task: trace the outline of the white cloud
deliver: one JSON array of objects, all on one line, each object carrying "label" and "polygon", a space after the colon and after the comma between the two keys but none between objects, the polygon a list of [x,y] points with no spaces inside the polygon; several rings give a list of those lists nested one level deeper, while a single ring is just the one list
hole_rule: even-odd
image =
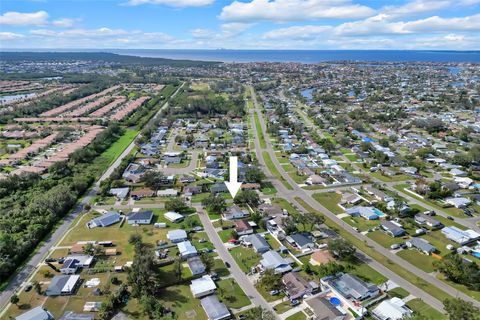
[{"label": "white cloud", "polygon": [[220,18],[224,20],[249,22],[258,21],[271,21],[275,22],[296,21],[313,20],[327,18],[337,19],[356,18],[362,18],[370,16],[376,11],[366,6],[355,4],[348,0],[253,0],[249,3],[235,1],[229,5],[225,6],[220,14]]},{"label": "white cloud", "polygon": [[5,41],[10,40],[14,40],[19,39],[24,37],[24,35],[10,32],[0,32],[0,40],[4,40]]},{"label": "white cloud", "polygon": [[306,26],[296,26],[285,28],[276,29],[268,32],[264,34],[262,38],[265,39],[304,39],[315,38],[321,36],[324,32],[332,29],[332,27],[328,26],[304,25]]},{"label": "white cloud", "polygon": [[399,6],[386,6],[380,11],[390,17],[395,17],[412,16],[418,14],[426,13],[447,8],[453,4],[451,0],[414,0],[406,3],[406,4]]},{"label": "white cloud", "polygon": [[125,4],[134,6],[146,4],[164,5],[174,7],[199,7],[206,6],[212,4],[216,0],[130,0]]},{"label": "white cloud", "polygon": [[403,34],[426,33],[448,32],[455,31],[475,31],[480,30],[480,14],[465,17],[453,18],[443,18],[438,16],[434,16],[423,19],[405,22],[401,21],[397,22],[390,22],[390,16],[382,14],[363,20],[359,21],[344,23],[335,28],[335,33],[339,35],[350,36],[356,36],[382,34]]},{"label": "white cloud", "polygon": [[197,39],[206,39],[215,36],[215,31],[208,29],[201,28],[197,28],[190,31],[190,32],[193,37]]},{"label": "white cloud", "polygon": [[75,20],[73,19],[65,18],[62,18],[55,20],[51,23],[55,26],[59,27],[63,27],[68,28],[73,26],[75,22]]},{"label": "white cloud", "polygon": [[15,26],[24,26],[33,25],[38,26],[47,24],[48,13],[44,11],[40,11],[31,13],[23,13],[11,11],[7,12],[0,16],[0,25]]}]

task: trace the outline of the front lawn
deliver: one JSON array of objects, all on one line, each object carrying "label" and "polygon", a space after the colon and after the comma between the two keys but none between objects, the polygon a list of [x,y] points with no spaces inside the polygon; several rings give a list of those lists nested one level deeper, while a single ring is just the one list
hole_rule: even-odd
[{"label": "front lawn", "polygon": [[338,205],[340,203],[341,199],[341,195],[337,193],[333,192],[324,192],[320,193],[315,193],[312,197],[328,210],[336,214],[340,214],[344,212],[343,211]]},{"label": "front lawn", "polygon": [[250,305],[251,303],[249,299],[245,294],[241,288],[235,281],[234,279],[224,279],[216,282],[218,288],[217,291],[221,299],[229,308],[233,308],[238,309]]},{"label": "front lawn", "polygon": [[234,259],[242,270],[246,273],[250,272],[251,268],[259,264],[261,259],[261,255],[257,253],[252,249],[239,246],[231,249],[230,248],[230,252]]}]

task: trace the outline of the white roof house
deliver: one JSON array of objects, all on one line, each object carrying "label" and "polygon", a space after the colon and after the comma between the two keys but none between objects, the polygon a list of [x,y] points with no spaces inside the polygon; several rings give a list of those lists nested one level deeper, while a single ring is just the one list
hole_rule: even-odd
[{"label": "white roof house", "polygon": [[468,206],[471,202],[469,199],[461,197],[457,197],[459,198],[448,198],[445,200],[447,203],[452,205],[457,208],[460,208]]},{"label": "white roof house", "polygon": [[285,259],[277,252],[273,250],[271,250],[261,255],[262,256],[262,260],[260,262],[263,268],[266,269],[274,269],[276,274],[277,273],[282,273],[287,272],[292,270],[292,268],[290,264],[290,262]]},{"label": "white roof house", "polygon": [[204,275],[203,277],[193,280],[190,286],[190,291],[191,289],[192,295],[196,298],[198,298],[206,296],[215,292],[216,288],[216,285],[209,275]]},{"label": "white roof house", "polygon": [[178,195],[178,191],[175,189],[167,189],[163,190],[159,190],[157,193],[157,196],[162,197],[171,197],[176,196]]},{"label": "white roof house", "polygon": [[373,311],[373,313],[379,320],[400,320],[411,315],[412,311],[406,306],[405,302],[397,297],[381,302]]},{"label": "white roof house", "polygon": [[480,233],[470,229],[468,230],[462,230],[454,226],[450,226],[452,227],[446,227],[441,230],[442,233],[449,239],[453,241],[462,245],[472,242],[478,239],[480,239]]},{"label": "white roof house", "polygon": [[168,220],[175,223],[180,221],[184,219],[184,216],[176,212],[171,211],[164,214],[164,217]]},{"label": "white roof house", "polygon": [[197,251],[195,247],[192,245],[190,241],[184,241],[179,243],[178,242],[177,246],[179,250],[180,255],[182,258],[186,258],[191,257],[197,255]]},{"label": "white roof house", "polygon": [[178,229],[176,230],[172,230],[168,232],[167,237],[171,242],[175,243],[182,242],[186,240],[187,240],[187,233],[183,230]]},{"label": "white roof house", "polygon": [[218,299],[215,295],[211,295],[204,298],[200,301],[203,308],[208,317],[209,320],[217,320],[230,319],[231,315],[227,307],[221,302]]}]

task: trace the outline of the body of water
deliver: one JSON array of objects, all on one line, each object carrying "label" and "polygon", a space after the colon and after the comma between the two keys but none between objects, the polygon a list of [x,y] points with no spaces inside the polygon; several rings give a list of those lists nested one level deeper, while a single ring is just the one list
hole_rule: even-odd
[{"label": "body of water", "polygon": [[0,103],[4,103],[23,99],[32,97],[36,95],[36,93],[28,93],[24,94],[20,94],[10,95],[0,96]]},{"label": "body of water", "polygon": [[475,62],[480,63],[480,51],[412,51],[390,50],[168,50],[146,49],[114,49],[105,51],[120,54],[147,57],[193,60],[233,62],[285,62],[314,63],[330,61],[381,61],[412,62],[416,61],[421,62]]},{"label": "body of water", "polygon": [[312,88],[308,88],[310,89],[305,89],[301,91],[301,95],[309,102],[311,102],[313,99],[313,91],[314,89]]}]

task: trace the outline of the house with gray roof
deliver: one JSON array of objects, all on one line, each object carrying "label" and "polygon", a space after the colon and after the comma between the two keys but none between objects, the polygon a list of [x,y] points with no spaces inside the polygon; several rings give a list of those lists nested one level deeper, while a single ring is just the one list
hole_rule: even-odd
[{"label": "house with gray roof", "polygon": [[228,309],[225,305],[219,301],[216,295],[211,295],[201,299],[200,302],[209,320],[217,320],[230,319],[231,317],[230,311]]},{"label": "house with gray roof", "polygon": [[291,263],[280,255],[279,253],[273,250],[270,250],[262,254],[262,258],[260,262],[261,267],[265,270],[268,269],[274,269],[274,272],[278,274],[279,273],[284,273],[292,270]]},{"label": "house with gray roof", "polygon": [[38,306],[16,317],[15,320],[53,320],[54,318],[52,314],[41,306]]},{"label": "house with gray roof", "polygon": [[94,315],[91,313],[76,313],[72,311],[68,311],[59,319],[62,320],[94,320]]},{"label": "house with gray roof", "polygon": [[115,196],[117,199],[118,200],[124,200],[127,196],[129,192],[129,188],[127,187],[123,187],[125,188],[111,188],[109,191],[110,194]]},{"label": "house with gray roof", "polygon": [[150,224],[152,221],[153,217],[153,213],[150,209],[146,211],[139,211],[130,213],[127,217],[127,223],[130,224]]},{"label": "house with gray roof", "polygon": [[406,245],[410,248],[415,248],[427,255],[429,255],[437,251],[437,248],[432,245],[426,240],[421,238],[415,237],[412,238],[406,241]]},{"label": "house with gray roof", "polygon": [[200,275],[204,274],[206,272],[206,268],[204,264],[199,256],[195,256],[187,259],[187,263],[191,271],[193,276]]},{"label": "house with gray roof", "polygon": [[307,251],[312,249],[316,246],[312,240],[311,236],[307,233],[296,233],[286,237],[286,239],[289,243],[294,245],[299,249],[303,251]]},{"label": "house with gray roof", "polygon": [[265,239],[265,238],[261,236],[258,234],[252,234],[245,238],[244,242],[251,244],[255,252],[260,253],[264,253],[270,250],[270,247],[268,243]]},{"label": "house with gray roof", "polygon": [[176,243],[182,242],[188,239],[187,234],[184,230],[176,229],[178,230],[172,230],[167,233],[167,237],[171,242]]},{"label": "house with gray roof", "polygon": [[438,229],[443,227],[443,224],[437,220],[430,216],[426,215],[422,213],[419,213],[415,215],[414,219],[416,223],[422,225],[426,225],[433,229]]},{"label": "house with gray roof", "polygon": [[72,295],[80,284],[80,275],[58,275],[53,278],[45,292],[46,295],[49,296]]},{"label": "house with gray roof", "polygon": [[330,289],[337,294],[348,300],[353,301],[351,300],[361,301],[378,296],[381,290],[375,285],[370,283],[365,282],[356,276],[346,273],[340,273],[333,276],[329,276],[321,279],[321,283],[324,290]]},{"label": "house with gray roof", "polygon": [[106,213],[87,222],[87,228],[103,227],[107,227],[116,223],[120,221],[120,215],[118,212],[114,211],[110,211]]},{"label": "house with gray roof", "polygon": [[386,220],[382,220],[384,221],[381,221],[381,228],[388,234],[393,237],[399,237],[405,235],[406,232],[401,225],[395,222]]}]

